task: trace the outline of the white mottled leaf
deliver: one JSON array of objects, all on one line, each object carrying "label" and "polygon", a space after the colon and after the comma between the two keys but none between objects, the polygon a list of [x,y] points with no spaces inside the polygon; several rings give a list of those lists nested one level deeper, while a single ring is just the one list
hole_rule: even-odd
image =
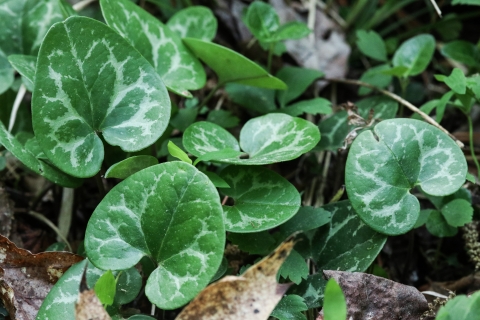
[{"label": "white mottled leaf", "polygon": [[185,132],[183,138],[184,147],[192,154],[198,157],[211,153],[216,153],[217,157],[209,159],[224,163],[256,165],[267,164],[284,161],[292,160],[309,151],[318,143],[320,136],[318,128],[311,123],[303,119],[294,117],[285,114],[275,113],[251,119],[245,124],[240,133],[240,145],[243,151],[248,154],[248,159],[239,153],[223,158],[221,151],[227,148],[240,151],[238,147],[238,143],[230,133],[221,127],[212,123],[198,122],[191,125]]},{"label": "white mottled leaf", "polygon": [[62,23],[58,23],[50,29],[43,43],[38,57],[34,91],[32,100],[33,126],[38,140],[47,157],[58,167],[69,174],[80,177],[89,177],[95,175],[99,170],[103,160],[104,152],[102,141],[98,135],[102,133],[105,141],[112,145],[119,146],[125,151],[131,152],[140,150],[154,143],[161,135],[168,124],[170,113],[170,101],[164,85],[159,76],[148,62],[122,38],[107,26],[95,20],[83,17],[71,17]]},{"label": "white mottled leaf", "polygon": [[204,87],[206,80],[206,75],[202,65],[188,50],[184,45],[180,37],[157,19],[131,1],[125,0],[100,0],[102,11],[107,24],[115,30],[126,39],[152,64],[167,86],[170,90],[176,93],[188,97],[192,97],[188,90],[194,90]]},{"label": "white mottled leaf", "polygon": [[360,134],[353,143],[348,156],[346,167],[346,187],[349,197],[355,210],[366,223],[377,231],[390,235],[394,235],[404,233],[413,228],[418,218],[420,209],[418,200],[409,192],[413,187],[418,186],[426,193],[431,195],[442,196],[454,193],[464,183],[467,170],[466,160],[462,152],[452,139],[438,129],[424,122],[411,119],[392,119],[381,122],[374,128],[374,132],[366,131]]},{"label": "white mottled leaf", "polygon": [[169,29],[177,33],[182,38],[195,38],[206,41],[211,41],[215,36],[217,29],[217,21],[211,10],[209,8],[202,6],[191,6],[179,11],[168,20],[167,25]]},{"label": "white mottled leaf", "polygon": [[226,230],[234,232],[257,232],[273,228],[281,224],[294,216],[300,207],[300,195],[294,186],[281,176],[274,172],[262,167],[236,166],[229,166],[220,173],[220,177],[224,179],[231,188],[220,189],[223,194],[230,197],[235,201],[233,206],[224,205],[225,219]]},{"label": "white mottled leaf", "polygon": [[120,270],[129,268],[138,263],[143,256],[148,255],[158,263],[158,268],[154,270],[147,281],[145,292],[150,301],[163,309],[174,309],[180,307],[198,294],[209,282],[217,270],[222,260],[225,237],[223,214],[217,191],[208,178],[194,167],[184,162],[174,161],[149,167],[132,175],[113,188],[102,201],[93,213],[86,230],[85,246],[88,257],[98,268]]}]

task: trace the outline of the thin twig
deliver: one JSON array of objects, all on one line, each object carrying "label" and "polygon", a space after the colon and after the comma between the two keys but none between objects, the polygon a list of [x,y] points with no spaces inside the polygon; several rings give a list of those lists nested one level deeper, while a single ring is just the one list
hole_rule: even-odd
[{"label": "thin twig", "polygon": [[18,91],[11,113],[9,121],[8,132],[9,130],[10,133],[14,126],[19,108],[22,101],[26,92],[26,88],[24,84],[21,84],[21,85]]},{"label": "thin twig", "polygon": [[435,9],[440,18],[442,17],[442,13],[435,0],[430,0],[430,1]]},{"label": "thin twig", "polygon": [[307,24],[308,28],[312,31],[309,36],[309,40],[311,44],[315,44],[315,34],[314,30],[315,30],[316,10],[316,0],[309,0],[308,9],[308,13]]},{"label": "thin twig", "polygon": [[62,234],[60,230],[47,218],[43,215],[41,214],[30,210],[29,212],[28,210],[28,214],[36,218],[44,223],[50,227],[57,235],[67,246],[70,252],[73,252],[71,247],[68,241]]},{"label": "thin twig", "polygon": [[428,115],[406,100],[395,94],[386,90],[377,87],[367,83],[355,80],[346,79],[328,78],[326,81],[349,84],[366,87],[379,92],[389,97],[410,109],[412,111],[419,114],[423,118],[429,123],[442,131],[451,137],[456,143],[460,148],[464,148],[464,144],[439,124],[432,118]]},{"label": "thin twig", "polygon": [[91,3],[97,0],[82,0],[72,6],[73,9],[77,12],[81,11],[82,10],[86,7]]}]

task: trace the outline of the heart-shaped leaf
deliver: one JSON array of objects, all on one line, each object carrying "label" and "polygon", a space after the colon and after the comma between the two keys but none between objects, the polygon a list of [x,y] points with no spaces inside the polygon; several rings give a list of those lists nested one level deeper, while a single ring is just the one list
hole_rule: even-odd
[{"label": "heart-shaped leaf", "polygon": [[399,47],[395,53],[392,61],[394,67],[402,66],[408,68],[403,74],[403,76],[414,76],[423,72],[431,61],[435,48],[435,40],[432,35],[425,34],[421,34],[406,41]]},{"label": "heart-shaped leaf", "polygon": [[436,210],[432,209],[428,209],[426,210],[422,210],[422,216],[427,216],[426,227],[429,232],[433,235],[439,237],[451,237],[455,236],[458,232],[458,228],[451,226],[446,220],[442,213]]},{"label": "heart-shaped leaf", "polygon": [[276,96],[279,103],[281,107],[285,107],[288,103],[292,101],[301,95],[313,82],[315,80],[324,76],[324,74],[320,71],[311,69],[296,67],[283,67],[276,75],[278,78],[285,82],[288,87],[287,90],[281,91],[277,91]]},{"label": "heart-shaped leaf", "polygon": [[138,151],[154,143],[161,135],[167,126],[170,114],[170,103],[168,94],[159,76],[148,62],[121,37],[107,26],[95,20],[83,17],[71,17],[64,22],[57,24],[51,28],[45,38],[39,54],[32,101],[33,125],[39,143],[46,155],[57,167],[74,176],[89,177],[94,175],[99,171],[104,155],[103,143],[97,133],[102,132],[105,141],[112,145],[118,145],[125,151]]},{"label": "heart-shaped leaf", "polygon": [[37,57],[28,55],[11,55],[7,58],[11,64],[22,76],[27,89],[30,91],[33,91],[33,85],[35,77],[36,65]]},{"label": "heart-shaped leaf", "polygon": [[248,8],[243,19],[246,25],[250,31],[258,40],[266,42],[271,41],[272,36],[275,31],[279,28],[280,24],[279,18],[274,8],[270,5],[266,3],[259,1],[254,1]]},{"label": "heart-shaped leaf", "polygon": [[283,90],[287,88],[284,82],[274,77],[258,65],[237,52],[217,44],[192,38],[184,38],[183,41],[194,54],[203,61],[217,74],[219,84],[222,85],[230,82],[234,82],[258,87]]},{"label": "heart-shaped leaf", "polygon": [[181,10],[171,17],[167,23],[170,30],[175,32],[182,38],[195,38],[206,41],[211,41],[215,37],[217,29],[217,21],[211,10],[209,8],[202,6],[192,6]]},{"label": "heart-shaped leaf", "polygon": [[4,93],[7,89],[8,90],[13,83],[14,79],[14,70],[10,64],[4,52],[0,49],[0,94]]},{"label": "heart-shaped leaf", "polygon": [[113,178],[124,179],[133,174],[141,170],[154,165],[158,164],[158,159],[152,156],[144,155],[137,156],[133,156],[119,162],[111,166],[106,172],[104,176],[106,178]]},{"label": "heart-shaped leaf", "polygon": [[75,305],[78,298],[81,283],[87,262],[87,260],[84,260],[70,267],[58,281],[48,294],[43,303],[36,317],[37,320],[59,319],[70,320],[75,320]]},{"label": "heart-shaped leaf", "polygon": [[387,239],[385,235],[379,233],[372,229],[361,220],[353,209],[349,201],[341,201],[336,203],[326,205],[321,208],[332,214],[331,221],[317,230],[310,242],[311,249],[314,260],[317,264],[318,273],[311,276],[298,287],[294,289],[294,292],[304,297],[305,301],[310,308],[320,306],[326,281],[321,274],[321,270],[340,270],[354,272],[362,272],[366,270],[374,260],[384,245]]},{"label": "heart-shaped leaf", "polygon": [[235,201],[233,206],[224,205],[225,219],[226,230],[234,232],[256,232],[272,228],[281,224],[294,216],[300,207],[300,196],[295,187],[284,178],[276,173],[267,169],[260,167],[229,166],[220,173],[220,177],[222,178],[229,184],[230,188],[220,189],[223,194],[230,197]]},{"label": "heart-shaped leaf", "polygon": [[118,270],[127,269],[138,263],[143,256],[148,255],[158,263],[158,268],[153,271],[148,280],[145,291],[149,299],[158,306],[164,309],[174,309],[180,307],[191,299],[206,286],[219,267],[223,254],[225,235],[223,212],[216,189],[205,175],[187,163],[174,161],[153,166],[132,175],[113,188],[96,208],[88,224],[85,239],[85,246],[88,257],[98,268]]},{"label": "heart-shaped leaf", "polygon": [[202,65],[187,49],[183,44],[180,37],[157,19],[131,1],[127,0],[100,0],[103,15],[108,25],[115,30],[126,39],[153,65],[155,69],[162,78],[169,90],[181,95],[188,97],[193,97],[187,90],[195,90],[203,87],[206,81],[206,75]]},{"label": "heart-shaped leaf", "polygon": [[[21,162],[30,169],[36,173],[43,176],[54,183],[67,187],[73,188],[77,187],[83,183],[81,179],[76,178],[69,176],[55,167],[42,160],[37,157],[38,153],[36,154],[30,152],[37,148],[27,148],[8,132],[2,123],[0,123],[0,144],[4,146],[8,150]],[[30,144],[38,145],[35,138],[31,138],[36,141],[34,143],[33,140]]]},{"label": "heart-shaped leaf", "polygon": [[360,134],[353,143],[348,156],[346,167],[346,188],[350,199],[355,210],[366,223],[377,231],[390,235],[395,235],[404,233],[413,228],[418,218],[420,209],[418,201],[409,191],[416,186],[420,186],[425,193],[440,196],[451,194],[460,188],[464,182],[467,170],[466,161],[460,148],[445,133],[434,127],[421,121],[410,119],[392,119],[381,122],[374,128],[374,132],[366,131]]},{"label": "heart-shaped leaf", "polygon": [[224,163],[258,165],[292,160],[309,151],[317,144],[320,138],[320,134],[317,127],[310,122],[284,114],[270,114],[252,119],[245,124],[240,133],[240,145],[243,151],[248,154],[248,159],[239,158],[240,153],[232,154],[232,157],[225,157],[221,151],[227,149],[239,151],[239,145],[235,138],[227,131],[221,127],[212,123],[204,122],[198,122],[191,125],[185,132],[183,138],[183,143],[188,152],[198,157],[215,152],[215,157],[209,159]]}]

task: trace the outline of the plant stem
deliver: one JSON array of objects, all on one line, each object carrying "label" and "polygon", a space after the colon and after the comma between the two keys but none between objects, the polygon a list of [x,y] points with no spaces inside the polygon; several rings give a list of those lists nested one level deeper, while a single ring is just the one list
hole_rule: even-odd
[{"label": "plant stem", "polygon": [[273,41],[269,46],[268,56],[267,65],[267,70],[270,74],[271,71],[271,68],[273,52],[275,43]]},{"label": "plant stem", "polygon": [[440,18],[442,17],[442,13],[435,0],[430,0],[430,1],[435,9],[437,13]]},{"label": "plant stem", "polygon": [[62,234],[60,230],[47,218],[43,215],[39,213],[32,211],[28,211],[28,214],[34,217],[43,222],[51,228],[57,235],[67,246],[70,252],[73,252],[71,247],[68,241]]},{"label": "plant stem", "polygon": [[222,84],[218,83],[217,84],[209,93],[200,104],[198,107],[198,111],[199,110],[208,103],[209,100],[213,97],[215,93],[219,88]]},{"label": "plant stem", "polygon": [[73,9],[77,12],[81,11],[82,10],[86,7],[91,3],[97,0],[84,0],[82,1],[81,1],[72,6]]},{"label": "plant stem", "polygon": [[26,92],[26,88],[24,84],[21,84],[21,85],[18,92],[16,97],[14,103],[10,116],[8,129],[9,133],[13,129],[16,119],[17,114],[21,103]]},{"label": "plant stem", "polygon": [[480,180],[480,165],[476,156],[473,142],[473,126],[472,119],[470,115],[465,113],[466,116],[468,121],[469,131],[469,141],[470,151],[474,162],[477,168],[477,176]]},{"label": "plant stem", "polygon": [[428,115],[406,100],[395,94],[386,90],[377,87],[367,83],[355,80],[345,79],[329,78],[324,79],[324,80],[332,82],[342,83],[366,87],[379,92],[389,97],[410,109],[412,111],[417,113],[424,119],[429,123],[442,131],[451,137],[461,149],[464,147],[464,144],[439,124],[432,118]]}]

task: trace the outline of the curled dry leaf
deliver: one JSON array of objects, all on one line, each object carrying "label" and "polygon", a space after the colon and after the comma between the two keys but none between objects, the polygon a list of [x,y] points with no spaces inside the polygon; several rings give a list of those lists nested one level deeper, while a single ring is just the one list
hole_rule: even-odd
[{"label": "curled dry leaf", "polygon": [[292,236],[279,246],[276,250],[256,264],[251,267],[241,276],[228,276],[217,282],[212,284],[206,288],[177,316],[176,320],[200,320],[204,319],[213,320],[238,320],[242,319],[257,320],[264,320],[268,318],[276,305],[287,291],[291,284],[278,284],[276,280],[276,276],[280,267],[290,253],[295,243]]},{"label": "curled dry leaf", "polygon": [[[416,288],[402,284],[383,278],[364,273],[324,270],[323,273],[327,279],[334,278],[342,289],[346,299],[347,307],[347,319],[387,319],[418,320],[428,308],[427,300]],[[320,312],[319,320],[323,320],[323,314]]]},{"label": "curled dry leaf", "polygon": [[7,238],[0,235],[0,296],[12,319],[22,320],[35,319],[38,311],[43,301],[52,287],[68,268],[75,263],[83,260],[83,257],[67,252],[45,252],[37,254],[33,254],[26,250],[18,248],[10,241]]},{"label": "curled dry leaf", "polygon": [[111,320],[111,318],[107,312],[102,305],[100,301],[93,290],[86,290],[79,294],[79,297],[75,309],[75,320]]}]

